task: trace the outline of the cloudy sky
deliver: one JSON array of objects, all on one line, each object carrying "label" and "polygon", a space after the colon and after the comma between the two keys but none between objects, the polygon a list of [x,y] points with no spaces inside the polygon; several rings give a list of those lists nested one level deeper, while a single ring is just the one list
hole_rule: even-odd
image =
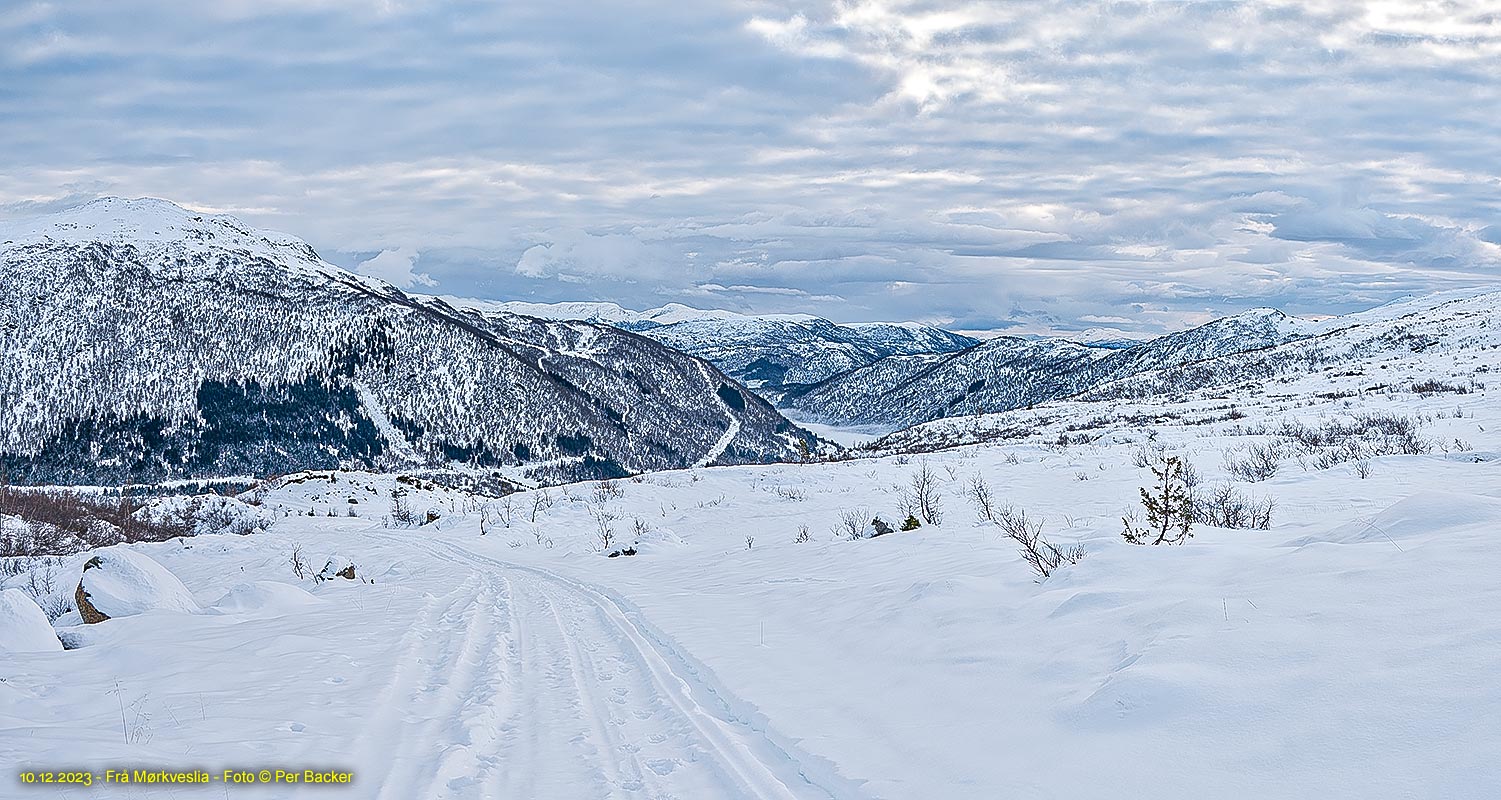
[{"label": "cloudy sky", "polygon": [[1419,292],[1497,281],[1501,261],[1501,0],[1169,3],[649,0],[443,3],[412,0],[57,0],[11,0],[0,10],[0,214],[31,213],[105,195],[154,196],[300,235],[331,261],[425,291],[504,299],[604,299],[639,308],[675,302],[748,311],[808,311],[838,320],[921,319],[965,329],[1176,328],[1251,306],[1272,305],[1303,314],[1339,313]]}]

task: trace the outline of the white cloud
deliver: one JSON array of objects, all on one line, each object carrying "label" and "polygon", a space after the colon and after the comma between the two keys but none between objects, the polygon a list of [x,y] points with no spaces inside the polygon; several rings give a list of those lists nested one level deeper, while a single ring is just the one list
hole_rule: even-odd
[{"label": "white cloud", "polygon": [[567,230],[551,232],[552,241],[535,245],[525,250],[515,266],[516,274],[533,278],[563,276],[608,278],[618,280],[657,279],[673,270],[682,257],[663,245],[645,242],[633,235],[615,234],[595,234]]},{"label": "white cloud", "polygon": [[429,275],[415,271],[414,267],[420,257],[418,251],[412,248],[399,248],[383,251],[369,259],[361,262],[353,269],[357,273],[385,281],[400,288],[411,288],[415,286],[428,287],[438,285]]},{"label": "white cloud", "polygon": [[1191,3],[940,0],[762,0],[749,4],[630,3],[477,4],[459,27],[441,6],[378,0],[28,4],[0,19],[9,47],[1,56],[0,214],[107,194],[162,196],[305,237],[322,253],[381,253],[359,266],[399,284],[496,298],[607,299],[641,307],[709,289],[729,307],[875,318],[954,318],[960,326],[993,327],[1017,319],[1119,317],[1129,307],[1152,330],[1258,304],[1317,314],[1497,276],[1501,266],[1498,88],[1493,72],[1501,53],[1501,20],[1492,1],[1278,0]]}]

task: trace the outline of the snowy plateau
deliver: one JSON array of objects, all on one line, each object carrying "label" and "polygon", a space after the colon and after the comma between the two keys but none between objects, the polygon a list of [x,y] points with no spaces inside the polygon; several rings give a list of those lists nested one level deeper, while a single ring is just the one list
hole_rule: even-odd
[{"label": "snowy plateau", "polygon": [[[1127,348],[1002,339],[917,352],[868,353],[787,401],[830,422],[884,422],[890,433],[848,449],[813,440],[723,367],[619,327],[641,316],[497,308],[412,296],[324,263],[302,242],[155,201],[107,201],[0,230],[0,454],[13,485],[0,494],[0,538],[11,548],[39,533],[18,500],[50,483],[105,499],[122,484],[217,481],[229,497],[155,497],[74,535],[49,535],[58,551],[0,558],[0,765],[0,797],[683,798],[1360,798],[1496,798],[1501,788],[1501,409],[1492,377],[1501,367],[1501,294],[1485,289],[1416,298],[1317,323],[1262,309]],[[1149,524],[1141,497],[1170,463],[1189,466],[1189,538],[1177,545],[1131,545],[1122,527]],[[343,787],[271,783],[170,787],[103,783],[105,769],[351,772]],[[19,774],[69,771],[98,775],[91,788],[24,785]],[[139,542],[143,529],[177,534]]]}]

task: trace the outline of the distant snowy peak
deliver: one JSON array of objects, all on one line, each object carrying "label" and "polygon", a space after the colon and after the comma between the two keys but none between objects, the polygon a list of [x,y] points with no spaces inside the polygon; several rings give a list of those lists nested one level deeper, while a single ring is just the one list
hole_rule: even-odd
[{"label": "distant snowy peak", "polygon": [[914,354],[955,352],[978,344],[980,340],[923,323],[913,322],[867,322],[863,323],[850,323],[844,326],[860,332],[871,342],[887,347],[899,354]]},{"label": "distant snowy peak", "polygon": [[1091,328],[1086,330],[1059,334],[1055,337],[1090,347],[1106,349],[1121,349],[1138,345],[1153,338],[1151,335],[1141,334],[1110,328]]},{"label": "distant snowy peak", "polygon": [[162,199],[105,197],[56,213],[0,219],[0,243],[7,245],[25,245],[51,242],[125,244],[144,249],[176,248],[199,253],[216,249],[240,251],[276,259],[285,259],[330,268],[305,241],[287,234],[252,228],[233,216],[196,212]]},{"label": "distant snowy peak", "polygon": [[595,322],[633,330],[690,322],[708,321],[753,323],[757,321],[810,322],[820,319],[811,315],[797,314],[779,314],[751,315],[721,309],[701,309],[677,303],[643,311],[632,311],[612,302],[575,301],[552,303],[537,303],[522,301],[495,302],[444,297],[450,302],[495,311],[514,313],[544,319]]}]

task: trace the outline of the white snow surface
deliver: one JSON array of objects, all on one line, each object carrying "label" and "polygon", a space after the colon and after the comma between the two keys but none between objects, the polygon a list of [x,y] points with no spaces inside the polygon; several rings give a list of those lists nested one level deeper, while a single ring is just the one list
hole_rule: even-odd
[{"label": "white snow surface", "polygon": [[142,552],[116,545],[93,552],[83,566],[80,585],[90,605],[111,619],[158,611],[186,613],[199,613],[201,609],[191,593],[173,573]]},{"label": "white snow surface", "polygon": [[[0,764],[93,766],[137,763],[224,768],[264,764],[350,768],[352,789],[233,788],[239,797],[484,798],[1459,798],[1501,797],[1501,581],[1501,406],[1487,380],[1501,359],[1490,345],[1372,350],[1371,361],[1162,400],[1069,401],[989,417],[940,420],[908,433],[914,447],[964,433],[979,444],[827,463],[702,468],[485,498],[365,473],[311,473],[282,480],[255,497],[278,522],[269,532],[110,548],[153,557],[182,581],[214,614],[133,616],[67,631],[77,650],[6,656],[0,691]],[[1118,533],[1152,476],[1132,463],[1136,452],[1158,446],[1191,460],[1205,481],[1277,503],[1269,531],[1198,527],[1183,547],[1132,547]],[[1343,425],[1361,414],[1416,419],[1421,451],[1330,463],[1285,451],[1271,478],[1248,484],[1225,464],[1285,425]],[[1087,547],[1085,559],[1040,580],[992,525],[979,523],[963,494],[978,474],[1003,503],[1041,519],[1050,541]],[[852,542],[832,532],[844,510],[899,520],[902,491],[924,463],[938,477],[943,524]],[[336,553],[358,562],[362,581],[298,581],[288,560],[295,548],[317,569]],[[604,558],[597,531],[601,519],[625,542],[642,529],[638,556]],[[433,524],[399,528],[386,519],[396,491],[411,508],[440,514]],[[153,797],[133,788],[95,785],[90,797]],[[1450,390],[1416,389],[1421,380],[1447,381]]]},{"label": "white snow surface", "polygon": [[282,582],[267,580],[259,580],[237,585],[211,606],[210,611],[221,614],[250,614],[272,616],[298,612],[302,607],[319,603],[318,598],[300,587]]},{"label": "white snow surface", "polygon": [[62,645],[45,614],[29,594],[17,588],[0,590],[0,653],[20,653],[62,651]]}]

